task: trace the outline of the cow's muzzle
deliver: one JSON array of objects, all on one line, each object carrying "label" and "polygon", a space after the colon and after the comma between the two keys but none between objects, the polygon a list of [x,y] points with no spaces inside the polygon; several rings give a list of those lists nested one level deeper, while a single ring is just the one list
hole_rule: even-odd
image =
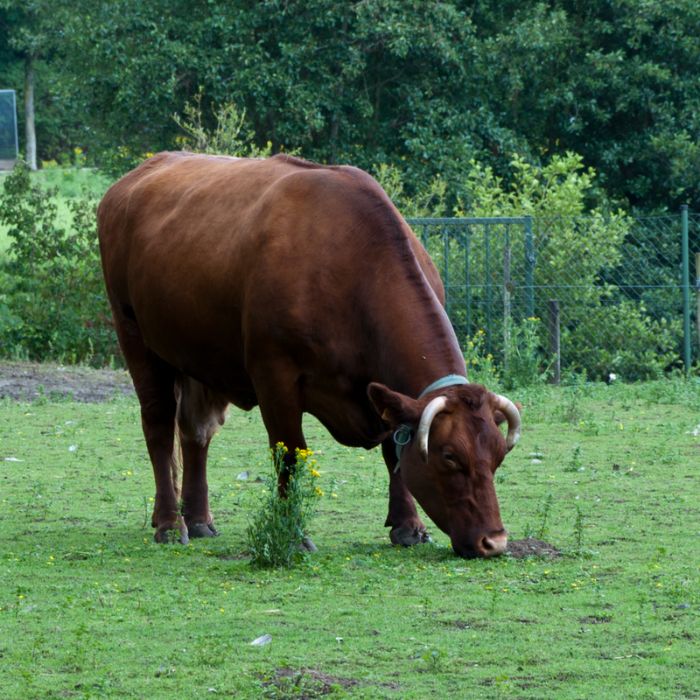
[{"label": "cow's muzzle", "polygon": [[488,558],[498,556],[506,552],[508,539],[506,531],[498,531],[500,532],[477,536],[471,543],[460,543],[453,540],[452,545],[453,549],[458,556],[465,558]]}]

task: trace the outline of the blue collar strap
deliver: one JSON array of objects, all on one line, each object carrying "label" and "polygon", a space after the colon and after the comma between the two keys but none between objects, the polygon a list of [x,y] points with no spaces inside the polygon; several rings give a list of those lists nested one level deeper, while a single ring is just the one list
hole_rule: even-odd
[{"label": "blue collar strap", "polygon": [[[413,437],[413,427],[406,424],[402,424],[398,426],[393,435],[393,439],[396,449],[397,463],[393,473],[396,473],[399,469],[401,455],[404,447],[409,444]],[[432,383],[419,394],[418,399],[433,391],[451,386],[469,384],[467,378],[461,375],[452,374],[444,377]]]},{"label": "blue collar strap", "polygon": [[418,399],[433,391],[451,386],[468,384],[469,383],[466,377],[460,375],[452,374],[444,377],[434,382],[427,387],[419,394]]}]

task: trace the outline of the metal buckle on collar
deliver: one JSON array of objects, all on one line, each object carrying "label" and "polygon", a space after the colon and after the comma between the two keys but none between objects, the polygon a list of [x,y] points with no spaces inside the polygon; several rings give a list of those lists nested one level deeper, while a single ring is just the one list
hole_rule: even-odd
[{"label": "metal buckle on collar", "polygon": [[396,448],[397,463],[393,473],[395,473],[399,470],[401,454],[404,447],[411,442],[413,435],[413,430],[411,426],[404,424],[402,424],[394,431],[393,438]]}]

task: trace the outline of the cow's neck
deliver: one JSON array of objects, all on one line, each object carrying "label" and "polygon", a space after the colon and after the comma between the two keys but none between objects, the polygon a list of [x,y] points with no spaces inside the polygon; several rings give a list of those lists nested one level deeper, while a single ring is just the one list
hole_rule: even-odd
[{"label": "cow's neck", "polygon": [[423,286],[386,305],[384,309],[390,313],[384,317],[384,330],[381,334],[381,351],[379,356],[382,365],[378,368],[379,380],[391,388],[416,398],[430,385],[444,377],[452,375],[467,376],[464,358],[447,315],[437,298],[426,282]]}]

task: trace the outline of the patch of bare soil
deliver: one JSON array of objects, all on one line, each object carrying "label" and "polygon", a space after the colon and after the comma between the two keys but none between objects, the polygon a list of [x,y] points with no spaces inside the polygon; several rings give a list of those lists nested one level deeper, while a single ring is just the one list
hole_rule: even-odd
[{"label": "patch of bare soil", "polygon": [[507,548],[507,554],[514,558],[524,558],[530,556],[550,557],[551,558],[561,556],[561,552],[553,546],[541,540],[530,538],[526,538],[521,540],[509,541]]},{"label": "patch of bare soil", "polygon": [[263,679],[263,686],[269,689],[273,688],[279,693],[279,697],[293,697],[302,700],[309,700],[322,697],[341,689],[347,689],[357,685],[359,681],[331,676],[312,669],[295,670],[288,668],[277,668],[271,678]]},{"label": "patch of bare soil", "polygon": [[43,398],[71,400],[88,403],[104,402],[119,395],[133,395],[134,391],[129,374],[123,370],[95,369],[85,367],[65,366],[53,364],[40,364],[25,362],[0,362],[0,397],[20,401],[35,401]]}]

